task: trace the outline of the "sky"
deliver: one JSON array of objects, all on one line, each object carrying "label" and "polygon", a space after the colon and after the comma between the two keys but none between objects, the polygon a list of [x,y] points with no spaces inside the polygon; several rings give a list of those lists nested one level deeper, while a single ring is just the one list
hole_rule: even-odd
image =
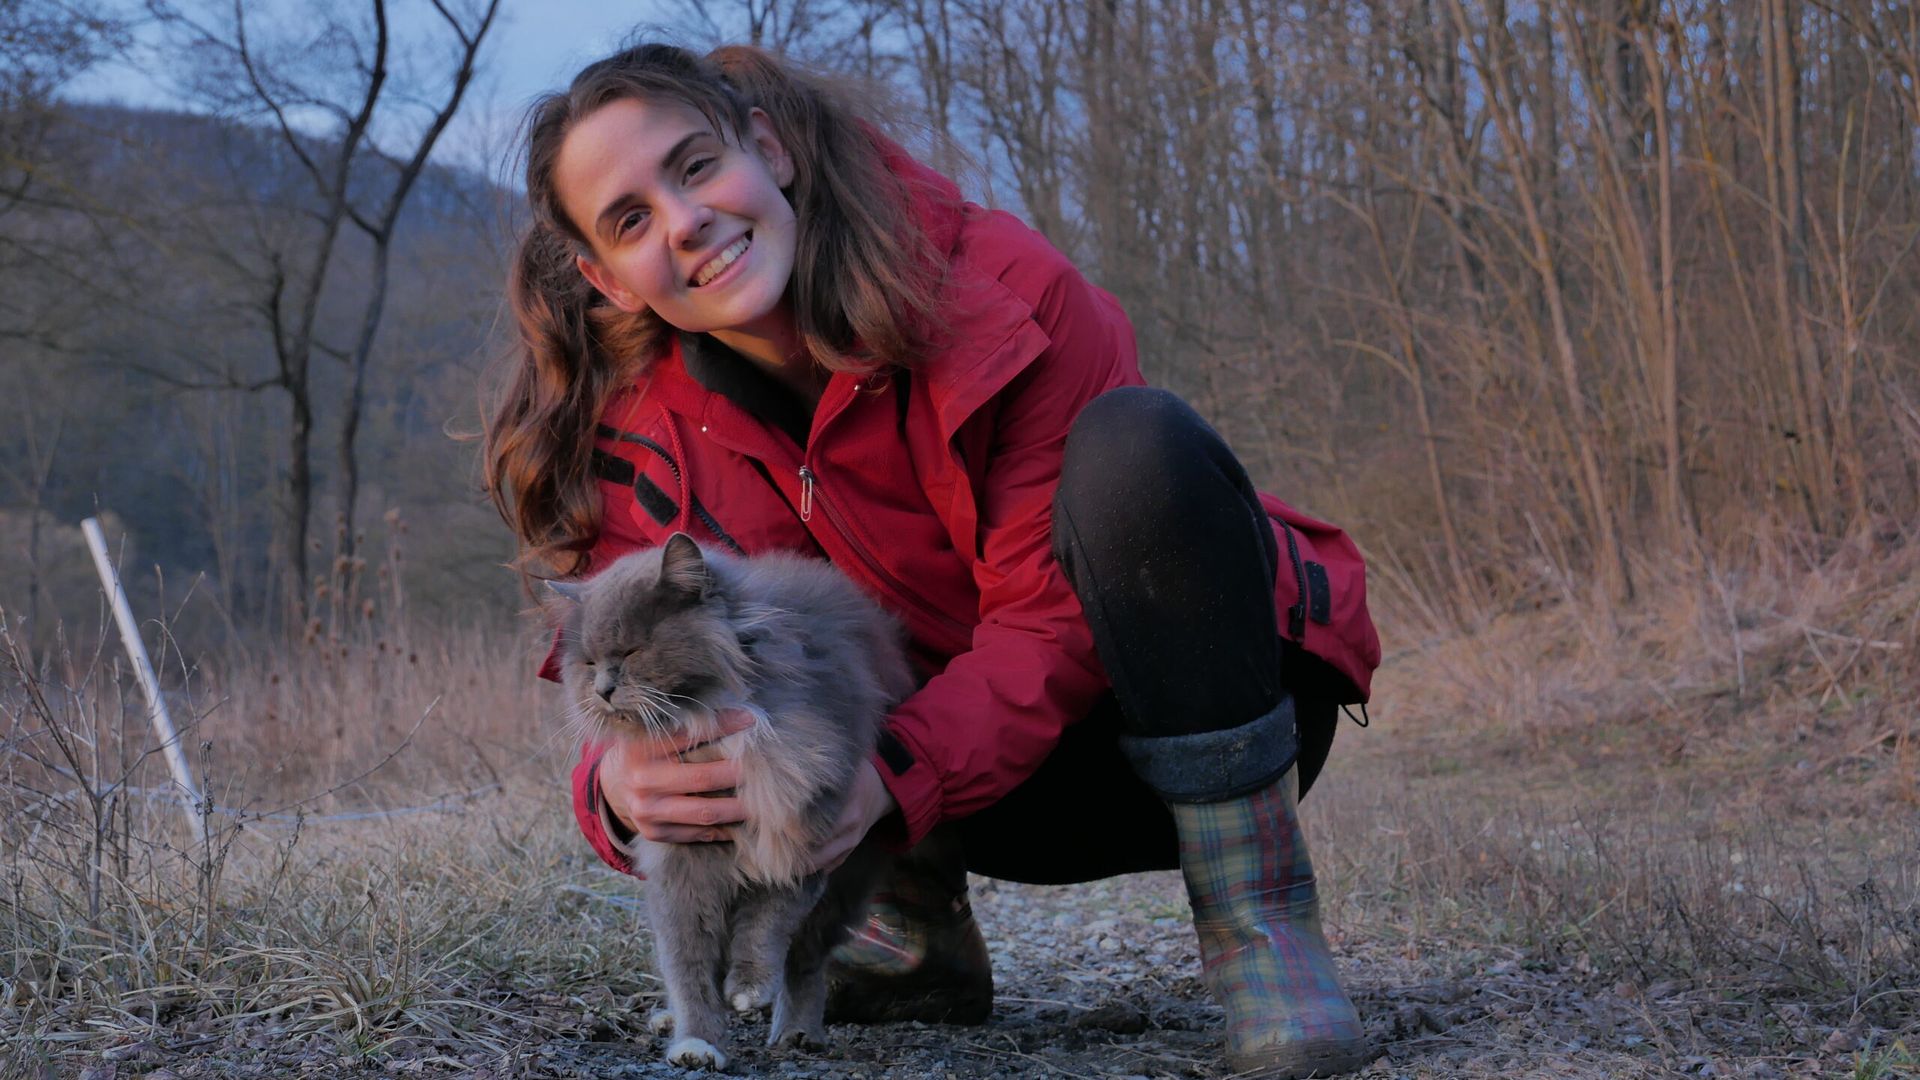
[{"label": "sky", "polygon": [[[659,26],[666,5],[653,0],[502,0],[501,12],[482,56],[482,73],[469,92],[458,121],[443,138],[435,160],[495,171],[528,104],[541,93],[562,88],[585,63],[614,51],[637,26]],[[113,102],[140,107],[190,108],[173,90],[156,48],[157,36],[149,26],[136,26],[134,47],[127,56],[104,61],[68,84],[63,93],[73,100]],[[425,0],[388,0],[395,40],[422,39],[439,20]]]}]

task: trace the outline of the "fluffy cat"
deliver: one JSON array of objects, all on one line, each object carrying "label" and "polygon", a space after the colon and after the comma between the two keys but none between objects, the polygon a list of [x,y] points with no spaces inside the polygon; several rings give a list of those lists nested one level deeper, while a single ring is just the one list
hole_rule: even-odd
[{"label": "fluffy cat", "polygon": [[[702,549],[686,534],[675,534],[664,546],[619,558],[584,586],[556,585],[573,602],[564,610],[563,672],[576,717],[603,736],[684,734],[713,740],[687,759],[737,758],[746,821],[733,829],[733,843],[677,844],[634,839],[630,850],[641,873],[669,1008],[652,1019],[656,1031],[673,1030],[666,1060],[681,1066],[723,1068],[727,1004],[744,1014],[772,1005],[770,1045],[824,1045],[825,959],[863,903],[880,856],[864,844],[830,875],[807,872],[807,856],[831,831],[858,766],[872,750],[883,718],[914,686],[897,622],[824,561],[781,555],[741,558]],[[715,714],[732,707],[753,713],[756,725],[722,738]]]}]

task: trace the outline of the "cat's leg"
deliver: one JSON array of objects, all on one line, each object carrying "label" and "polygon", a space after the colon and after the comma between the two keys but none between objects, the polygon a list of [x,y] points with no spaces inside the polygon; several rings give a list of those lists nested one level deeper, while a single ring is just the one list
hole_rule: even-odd
[{"label": "cat's leg", "polygon": [[723,988],[726,999],[738,1014],[748,1015],[765,1010],[774,1003],[782,977],[788,945],[824,883],[811,879],[800,887],[806,894],[798,897],[794,889],[775,889],[757,885],[743,892],[734,910],[730,952],[730,965]]},{"label": "cat's leg", "polygon": [[[669,1063],[688,1068],[724,1069],[727,1058],[721,1049],[728,1015],[720,995],[720,973],[724,961],[726,908],[732,890],[710,873],[702,873],[697,861],[689,858],[671,874],[652,876],[645,885],[649,916],[653,927],[656,962],[666,989],[672,1036],[664,1055]],[[656,1017],[649,1020],[657,1032],[662,1026]],[[671,886],[661,879],[672,878]]]},{"label": "cat's leg", "polygon": [[827,994],[825,967],[829,953],[848,936],[850,925],[862,912],[869,890],[883,861],[875,848],[863,844],[827,879],[793,935],[786,957],[782,991],[775,1004],[768,1045],[818,1050],[826,1045],[824,1016]]}]

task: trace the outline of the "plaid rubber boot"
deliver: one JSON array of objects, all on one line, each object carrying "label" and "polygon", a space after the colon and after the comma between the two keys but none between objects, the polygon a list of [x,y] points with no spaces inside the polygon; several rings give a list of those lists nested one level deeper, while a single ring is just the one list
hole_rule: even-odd
[{"label": "plaid rubber boot", "polygon": [[964,860],[956,834],[938,829],[912,851],[899,857],[878,883],[863,922],[829,957],[827,1020],[846,1023],[928,1022],[973,1025],[985,1022],[991,1010],[993,992],[991,966],[985,942],[968,902]]},{"label": "plaid rubber boot", "polygon": [[1320,925],[1314,877],[1295,805],[1295,770],[1289,769],[1278,781],[1245,797],[1210,803],[1170,803],[1180,838],[1180,857],[1203,959],[1203,979],[1227,1015],[1227,1065],[1237,1073],[1267,1080],[1335,1076],[1363,1068],[1373,1058],[1358,1014],[1339,982],[1335,965]]}]

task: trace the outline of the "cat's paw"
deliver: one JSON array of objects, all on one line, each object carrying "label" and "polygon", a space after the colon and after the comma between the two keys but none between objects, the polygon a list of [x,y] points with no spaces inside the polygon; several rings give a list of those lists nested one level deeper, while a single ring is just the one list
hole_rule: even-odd
[{"label": "cat's paw", "polygon": [[753,969],[743,966],[729,971],[723,988],[727,1000],[734,1010],[743,1017],[750,1017],[769,1009],[773,1002],[775,989],[772,977],[758,977]]},{"label": "cat's paw", "polygon": [[774,1049],[808,1052],[815,1052],[826,1049],[827,1044],[824,1029],[816,1028],[811,1030],[797,1026],[791,1029],[777,1030],[770,1036],[768,1045]]},{"label": "cat's paw", "polygon": [[670,1035],[675,1025],[673,1013],[667,1009],[655,1009],[648,1015],[647,1024],[652,1033],[658,1036]]},{"label": "cat's paw", "polygon": [[766,994],[756,988],[736,990],[729,996],[729,1001],[735,1011],[743,1017],[750,1017],[766,1010],[771,1003]]},{"label": "cat's paw", "polygon": [[726,1066],[727,1058],[720,1050],[704,1040],[696,1038],[685,1038],[674,1041],[667,1049],[666,1058],[668,1063],[685,1068],[723,1070]]}]

